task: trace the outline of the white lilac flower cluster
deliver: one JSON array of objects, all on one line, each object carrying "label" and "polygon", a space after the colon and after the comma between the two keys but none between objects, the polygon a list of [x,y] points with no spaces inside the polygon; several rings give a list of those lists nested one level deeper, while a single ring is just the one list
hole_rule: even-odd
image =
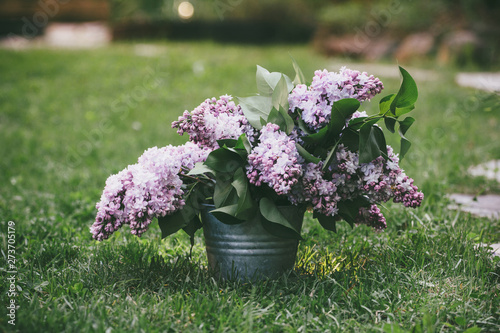
[{"label": "white lilac flower cluster", "polygon": [[292,113],[298,110],[302,111],[300,115],[309,128],[313,130],[317,130],[323,127],[329,122],[333,103],[341,99],[348,98],[354,98],[361,101],[369,100],[383,89],[383,84],[379,79],[361,72],[342,67],[339,72],[329,72],[326,70],[317,70],[309,87],[304,84],[300,84],[295,87],[290,94],[288,99],[290,107]]},{"label": "white lilac flower cluster", "polygon": [[210,150],[204,149],[193,143],[189,142],[180,146],[168,146],[161,148],[153,147],[146,151],[139,159],[137,164],[131,165],[124,170],[108,178],[100,200],[96,206],[98,211],[95,222],[90,229],[94,239],[99,240],[107,239],[114,232],[125,224],[130,224],[131,233],[140,236],[147,230],[153,218],[172,214],[182,208],[185,204],[183,197],[182,181],[179,175],[182,168],[191,169],[195,163],[205,161]]},{"label": "white lilac flower cluster", "polygon": [[283,132],[279,130],[279,126],[275,124],[269,123],[260,130],[259,142],[252,150],[248,156],[247,177],[250,183],[259,186],[265,183],[275,191],[279,195],[286,195],[298,181],[299,177],[302,176],[302,167],[300,163],[303,159],[298,152],[294,141]]},{"label": "white lilac flower cluster", "polygon": [[217,140],[224,139],[236,139],[243,133],[248,133],[250,138],[253,129],[241,111],[241,107],[232,101],[232,97],[228,95],[223,95],[218,100],[215,98],[207,99],[200,105],[190,112],[186,110],[177,120],[172,123],[172,127],[178,129],[177,132],[180,136],[187,132],[190,141],[204,147],[215,149],[218,148]]}]

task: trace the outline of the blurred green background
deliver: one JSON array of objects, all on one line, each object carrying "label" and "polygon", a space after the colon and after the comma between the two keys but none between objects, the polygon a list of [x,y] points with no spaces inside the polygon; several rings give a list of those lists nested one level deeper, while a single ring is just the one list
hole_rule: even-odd
[{"label": "blurred green background", "polygon": [[96,21],[105,22],[110,28],[113,40],[146,39],[194,40],[212,40],[221,42],[262,44],[277,43],[310,43],[318,52],[333,56],[341,55],[373,61],[386,59],[402,61],[426,58],[435,60],[440,64],[457,64],[463,67],[493,69],[499,68],[500,30],[500,2],[495,0],[433,0],[416,1],[404,0],[309,0],[185,0],[71,0],[1,0],[0,5],[0,37],[11,34],[26,35],[26,28],[29,24],[41,36],[52,22],[81,22]]}]

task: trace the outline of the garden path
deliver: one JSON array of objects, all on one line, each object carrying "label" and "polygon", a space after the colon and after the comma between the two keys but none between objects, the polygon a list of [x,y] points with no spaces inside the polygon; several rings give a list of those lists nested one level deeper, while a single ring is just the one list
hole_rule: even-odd
[{"label": "garden path", "polygon": [[[456,203],[451,205],[448,208],[455,209],[459,209],[477,216],[485,217],[493,219],[500,220],[500,195],[492,194],[477,196],[462,194],[451,194],[450,199]],[[492,160],[470,168],[468,169],[469,174],[475,177],[481,176],[498,181],[500,184],[500,160]],[[489,246],[493,256],[500,256],[500,243],[494,244],[480,244],[483,246]]]}]

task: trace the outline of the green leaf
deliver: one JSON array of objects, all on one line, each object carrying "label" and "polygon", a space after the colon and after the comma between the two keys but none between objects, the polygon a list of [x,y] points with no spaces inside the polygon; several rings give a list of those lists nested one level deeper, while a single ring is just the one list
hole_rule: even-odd
[{"label": "green leaf", "polygon": [[304,75],[298,64],[295,59],[291,56],[293,67],[295,71],[296,75],[293,81],[293,82],[295,85],[302,84],[306,84],[306,80]]},{"label": "green leaf", "polygon": [[363,124],[367,118],[368,117],[358,117],[360,118],[355,118],[350,120],[348,124],[348,127],[353,130],[358,130]]},{"label": "green leaf", "polygon": [[359,213],[359,209],[362,207],[369,207],[370,203],[365,197],[359,197],[354,200],[347,200],[339,201],[337,205],[339,209],[339,215],[347,222],[352,226],[356,223],[356,218]]},{"label": "green leaf", "polygon": [[356,111],[357,111],[360,106],[360,102],[356,99],[352,98],[344,98],[333,103],[332,107],[332,111],[338,112],[345,118],[349,117],[350,116]]},{"label": "green leaf", "polygon": [[352,115],[360,106],[360,102],[353,98],[346,98],[333,103],[332,108],[331,117],[330,121],[328,125],[329,131],[328,140],[336,139],[339,135],[346,124],[346,119]]},{"label": "green leaf", "polygon": [[327,135],[328,131],[328,127],[323,127],[317,132],[303,137],[304,142],[305,142],[308,144],[318,144],[322,143],[325,139]]},{"label": "green leaf", "polygon": [[379,110],[380,110],[379,114],[382,115],[386,114],[390,109],[391,105],[393,101],[396,96],[396,94],[391,94],[387,96],[386,96],[380,100],[379,105]]},{"label": "green leaf", "polygon": [[390,110],[396,115],[396,108],[407,108],[412,106],[416,101],[418,97],[418,90],[415,82],[409,73],[405,69],[400,66],[399,68],[403,79],[399,90],[396,96],[392,102],[390,106]]},{"label": "green leaf", "polygon": [[386,144],[385,137],[381,129],[374,125],[370,125],[367,123],[361,127],[360,131],[359,144],[359,163],[368,163],[372,161],[380,156],[387,158],[387,149]]},{"label": "green leaf", "polygon": [[302,118],[301,114],[299,114],[297,118],[296,118],[298,126],[302,131],[308,135],[310,135],[314,133],[308,128],[306,124]]},{"label": "green leaf", "polygon": [[399,122],[400,126],[399,129],[403,136],[404,135],[405,135],[407,131],[411,126],[414,123],[415,119],[411,117],[407,117],[402,121]]},{"label": "green leaf", "polygon": [[249,183],[243,168],[239,168],[234,175],[234,180],[231,185],[236,189],[238,197],[238,208],[235,215],[238,218],[247,220],[255,211],[256,203],[252,200],[249,187]]},{"label": "green leaf", "polygon": [[246,161],[248,154],[245,149],[228,148],[225,146],[223,147],[230,151],[240,156],[240,158],[244,161]]},{"label": "green leaf", "polygon": [[273,107],[279,110],[281,105],[284,109],[288,110],[289,105],[288,100],[288,95],[289,91],[288,89],[286,80],[284,75],[282,75],[280,80],[278,82],[272,94],[272,103]]},{"label": "green leaf", "polygon": [[390,117],[384,117],[384,120],[386,128],[392,133],[395,133],[395,125],[397,121],[396,118]]},{"label": "green leaf", "polygon": [[407,117],[402,121],[399,122],[400,126],[398,132],[401,138],[400,157],[401,161],[403,159],[409,150],[411,146],[411,142],[405,137],[405,135],[407,131],[411,126],[414,123],[415,119],[411,117]]},{"label": "green leaf", "polygon": [[287,135],[291,133],[295,125],[294,124],[293,120],[287,112],[282,106],[279,106],[279,110],[273,107],[273,108],[270,113],[268,119],[266,123],[271,123],[276,124],[281,128],[279,129],[287,134]]},{"label": "green leaf", "polygon": [[279,126],[281,131],[285,131],[286,129],[286,122],[285,120],[279,111],[274,107],[273,107],[270,113],[266,123],[271,123],[275,124]]},{"label": "green leaf", "polygon": [[287,86],[288,92],[293,89],[293,84],[289,77],[283,74],[278,72],[274,72],[270,73],[267,69],[257,65],[256,82],[257,80],[257,90],[260,95],[268,97],[272,96],[274,90],[276,86],[280,80],[283,75],[285,79]]},{"label": "green leaf", "polygon": [[216,218],[223,223],[228,224],[236,224],[244,222],[244,220],[238,219],[236,216],[238,209],[238,204],[234,204],[232,205],[224,206],[213,210],[212,209],[210,213]]},{"label": "green leaf", "polygon": [[163,217],[158,217],[158,222],[162,235],[161,237],[164,238],[176,232],[182,228],[188,225],[189,221],[184,218],[182,210],[178,211],[171,215],[167,215]]},{"label": "green leaf", "polygon": [[321,160],[320,158],[316,157],[308,152],[305,148],[303,148],[300,144],[296,143],[296,147],[299,154],[308,162],[314,163],[316,164],[320,162]]},{"label": "green leaf", "polygon": [[[188,224],[184,227],[182,228],[184,232],[190,236],[192,240],[194,237],[194,235],[197,230],[201,229],[203,225],[202,224],[198,216],[195,216],[194,218],[190,220]],[[193,241],[192,244],[193,246]]]},{"label": "green leaf", "polygon": [[252,147],[250,142],[247,137],[245,133],[243,133],[238,139],[238,140],[235,146],[235,149],[244,150],[249,154],[251,153]]},{"label": "green leaf", "polygon": [[292,207],[287,207],[279,209],[274,203],[273,201],[266,197],[264,197],[260,200],[259,205],[260,211],[265,220],[277,225],[276,226],[268,225],[268,227],[272,227],[275,232],[279,232],[279,234],[275,234],[276,236],[286,238],[301,239],[300,232],[303,216],[299,220],[295,214],[290,214],[290,212],[294,210],[290,208]]},{"label": "green leaf", "polygon": [[358,131],[354,130],[353,130],[348,127],[349,128],[345,129],[342,133],[342,136],[340,142],[345,146],[351,151],[358,151],[359,149],[359,143],[360,139],[359,138],[360,136]]},{"label": "green leaf", "polygon": [[217,142],[220,148],[225,146],[230,148],[234,148],[237,142],[237,140],[233,139],[221,139],[217,140]]},{"label": "green leaf", "polygon": [[327,156],[329,151],[326,149],[332,144],[328,144],[327,148],[320,146],[311,147],[315,149],[314,150],[312,154],[321,158],[321,159],[325,159]]},{"label": "green leaf", "polygon": [[285,109],[284,107],[280,106],[279,110],[278,110],[281,115],[285,121],[286,127],[285,131],[284,132],[288,135],[292,132],[295,126],[295,124],[292,118],[288,113],[288,108]]},{"label": "green leaf", "polygon": [[326,215],[315,212],[314,211],[313,217],[316,218],[323,228],[324,228],[331,231],[336,232],[336,219],[335,217],[327,216]]},{"label": "green leaf", "polygon": [[399,157],[401,161],[405,156],[409,150],[411,146],[411,142],[407,139],[403,137],[402,136],[401,141],[401,142],[400,152]]},{"label": "green leaf", "polygon": [[339,136],[345,126],[347,118],[359,108],[360,104],[356,99],[349,98],[340,100],[334,103],[332,107],[331,118],[327,126],[323,127],[317,132],[304,137],[303,140],[308,144],[324,146],[327,148],[330,147],[339,140]]},{"label": "green leaf", "polygon": [[216,179],[216,184],[214,190],[213,198],[215,207],[218,208],[232,204],[236,204],[238,199],[237,195],[237,191],[234,187],[229,179],[224,179],[227,175],[221,176],[223,175],[219,175]]},{"label": "green leaf", "polygon": [[162,239],[172,234],[194,222],[192,222],[193,219],[198,218],[199,210],[199,205],[196,200],[196,196],[189,196],[186,200],[186,205],[180,210],[171,215],[159,216],[158,219],[158,223],[162,233]]},{"label": "green leaf", "polygon": [[474,327],[471,327],[464,331],[463,333],[477,333],[481,332],[481,328],[476,326],[472,326]]},{"label": "green leaf", "polygon": [[238,168],[234,174],[234,179],[232,183],[231,184],[236,190],[239,197],[243,195],[246,191],[248,186],[248,181],[244,172],[243,168]]},{"label": "green leaf", "polygon": [[399,117],[410,112],[415,108],[413,104],[412,106],[401,108],[396,108],[395,113],[396,117]]},{"label": "green leaf", "polygon": [[323,171],[327,169],[333,161],[334,160],[336,155],[337,145],[335,145],[328,153],[322,168]]},{"label": "green leaf", "polygon": [[258,96],[244,97],[238,97],[239,103],[245,116],[251,125],[255,128],[260,130],[262,127],[260,120],[262,117],[266,121],[272,108],[272,100],[271,96]]},{"label": "green leaf", "polygon": [[214,170],[211,169],[202,162],[199,162],[195,164],[195,166],[186,174],[191,176],[194,175],[199,175],[207,173],[215,174]]},{"label": "green leaf", "polygon": [[[260,118],[260,123],[263,128],[268,122],[266,119],[262,118]],[[272,110],[271,111],[272,113]],[[269,117],[268,118],[269,120]]]},{"label": "green leaf", "polygon": [[211,169],[218,172],[234,172],[238,167],[242,166],[246,163],[239,154],[226,148],[222,147],[211,152],[204,163],[207,166]]}]

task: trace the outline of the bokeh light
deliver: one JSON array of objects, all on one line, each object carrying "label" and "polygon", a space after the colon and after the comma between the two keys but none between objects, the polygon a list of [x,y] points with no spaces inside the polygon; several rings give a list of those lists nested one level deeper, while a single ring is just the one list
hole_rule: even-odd
[{"label": "bokeh light", "polygon": [[180,18],[185,20],[189,19],[193,16],[194,12],[194,6],[188,1],[184,1],[180,3],[178,7],[178,14]]}]

